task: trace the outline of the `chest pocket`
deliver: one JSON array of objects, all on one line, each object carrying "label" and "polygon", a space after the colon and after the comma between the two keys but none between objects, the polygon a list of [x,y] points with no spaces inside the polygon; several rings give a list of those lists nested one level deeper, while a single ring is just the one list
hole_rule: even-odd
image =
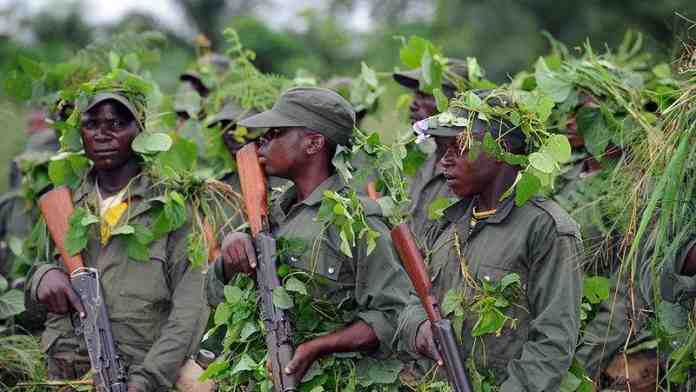
[{"label": "chest pocket", "polygon": [[121,295],[138,299],[153,304],[170,300],[170,291],[171,283],[169,280],[169,261],[166,253],[167,236],[158,240],[150,244],[150,257],[148,261],[138,261],[130,259],[125,263],[122,275],[123,285]]}]

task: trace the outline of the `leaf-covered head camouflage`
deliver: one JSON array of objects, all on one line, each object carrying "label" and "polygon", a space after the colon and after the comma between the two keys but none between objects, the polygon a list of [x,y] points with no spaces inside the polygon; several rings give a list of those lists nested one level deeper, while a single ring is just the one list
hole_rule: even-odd
[{"label": "leaf-covered head camouflage", "polygon": [[[410,70],[397,72],[392,75],[395,81],[405,87],[412,89],[418,89],[423,76],[420,68]],[[447,58],[447,67],[449,71],[463,79],[468,80],[468,69],[467,62],[463,60],[454,58]],[[457,83],[446,74],[443,74],[442,86],[452,89],[457,89]]]},{"label": "leaf-covered head camouflage", "polygon": [[304,127],[322,134],[338,145],[349,146],[355,123],[355,113],[350,103],[334,91],[322,88],[310,87],[296,87],[288,90],[282,94],[271,109],[251,117],[239,121],[238,125],[249,128],[269,128]]},{"label": "leaf-covered head camouflage", "polygon": [[516,127],[503,119],[491,117],[461,108],[451,108],[447,111],[417,122],[413,126],[414,132],[420,135],[447,137],[455,137],[460,135],[463,131],[468,131],[475,135],[482,135],[487,131],[496,139],[504,139],[510,151],[519,151],[526,148],[526,138],[520,127]]}]

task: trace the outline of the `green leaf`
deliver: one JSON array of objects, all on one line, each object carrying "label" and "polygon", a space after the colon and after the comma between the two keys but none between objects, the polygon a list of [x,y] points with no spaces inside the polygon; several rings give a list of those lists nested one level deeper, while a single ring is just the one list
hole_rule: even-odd
[{"label": "green leaf", "polygon": [[188,259],[193,267],[200,267],[206,264],[208,260],[208,253],[203,236],[199,233],[191,232],[187,237],[187,243]]},{"label": "green leaf", "polygon": [[417,68],[421,66],[421,61],[424,52],[428,46],[432,45],[429,41],[417,36],[411,36],[407,44],[400,49],[400,58],[403,64],[410,68]]},{"label": "green leaf", "polygon": [[71,255],[76,255],[84,249],[86,248],[88,241],[88,231],[86,227],[82,225],[82,220],[87,216],[88,212],[82,208],[77,208],[70,217],[68,224],[69,226],[65,241],[65,247],[67,252]]},{"label": "green leaf", "polygon": [[560,388],[560,392],[575,392],[580,386],[582,382],[579,378],[569,371],[568,371],[562,381]]},{"label": "green leaf", "polygon": [[136,53],[128,53],[123,59],[123,61],[128,70],[132,72],[137,72],[140,68],[140,62]]},{"label": "green leaf", "polygon": [[610,282],[607,278],[600,276],[596,276],[592,277],[585,277],[583,283],[583,296],[592,304],[598,304],[603,301],[608,299],[610,294]]},{"label": "green leaf", "polygon": [[226,302],[232,304],[236,304],[241,302],[243,298],[243,292],[239,287],[235,286],[229,286],[229,285],[224,287],[224,294]]},{"label": "green leaf", "polygon": [[[15,236],[10,236],[8,241],[8,245],[10,250],[14,255],[19,256],[23,256],[24,250],[24,241],[21,239]],[[4,291],[4,289],[0,289],[0,293]]]},{"label": "green leaf", "polygon": [[578,133],[583,137],[587,151],[596,158],[601,159],[611,138],[608,132],[608,127],[599,109],[588,107],[582,107],[577,111],[576,120]]},{"label": "green leaf", "polygon": [[433,89],[433,94],[436,100],[436,104],[438,112],[444,112],[448,110],[449,103],[449,99],[445,95],[440,87]]},{"label": "green leaf", "polygon": [[18,56],[18,62],[21,69],[33,79],[36,80],[41,79],[44,73],[41,63],[35,61],[31,59],[24,56]]},{"label": "green leaf", "polygon": [[443,312],[443,316],[447,316],[453,313],[461,313],[463,310],[461,303],[461,293],[457,290],[451,289],[447,291],[441,305],[441,307]]},{"label": "green leaf", "polygon": [[136,229],[132,226],[127,224],[123,224],[116,228],[111,231],[111,235],[127,235],[134,234]]},{"label": "green leaf", "polygon": [[111,69],[113,70],[119,67],[120,62],[120,58],[118,54],[112,51],[110,52],[109,53],[109,64]]},{"label": "green leaf", "polygon": [[444,211],[459,200],[455,197],[449,197],[440,196],[428,205],[427,215],[429,220],[438,220],[444,216]]},{"label": "green leaf", "polygon": [[430,47],[425,49],[421,62],[421,70],[423,78],[421,85],[418,87],[425,92],[433,92],[433,89],[441,86],[442,82],[442,67],[440,63],[434,60]]},{"label": "green leaf", "polygon": [[88,226],[94,224],[99,223],[99,218],[96,216],[90,213],[88,213],[85,217],[81,219],[80,224],[83,226]]},{"label": "green leaf", "polygon": [[528,158],[530,166],[538,170],[543,173],[549,174],[553,173],[557,166],[557,165],[552,156],[547,153],[542,151],[538,151],[530,154]]},{"label": "green leaf", "polygon": [[303,295],[308,295],[307,289],[305,284],[299,280],[293,277],[291,277],[285,282],[284,287],[288,292],[294,292],[299,293]]},{"label": "green leaf", "polygon": [[154,235],[152,231],[148,228],[142,224],[133,224],[132,226],[134,229],[134,236],[138,242],[144,245],[149,245],[154,239]]},{"label": "green leaf", "polygon": [[0,293],[2,293],[6,291],[8,287],[8,282],[6,278],[2,275],[0,273]]},{"label": "green leaf", "polygon": [[411,143],[406,147],[407,151],[407,156],[402,160],[404,174],[408,176],[414,176],[422,165],[427,159],[427,155],[415,144]]},{"label": "green leaf", "polygon": [[226,325],[231,316],[233,312],[233,307],[226,303],[222,303],[216,307],[214,318],[214,323],[216,326],[221,325]]},{"label": "green leaf", "polygon": [[571,146],[566,135],[554,134],[549,137],[546,142],[545,146],[545,150],[555,161],[560,163],[564,163],[569,161],[571,157]]},{"label": "green leaf", "polygon": [[367,386],[377,384],[392,384],[396,381],[404,365],[398,359],[383,359],[378,361],[371,358],[367,359],[364,358],[363,361],[366,360],[368,361],[366,378],[361,377],[360,384],[367,387]]},{"label": "green leaf", "polygon": [[471,335],[474,337],[482,336],[488,334],[497,333],[497,331],[501,330],[505,321],[505,316],[500,311],[493,309],[486,309],[480,313],[477,321],[472,330]]},{"label": "green leaf", "polygon": [[500,281],[500,283],[501,289],[505,290],[507,288],[512,285],[517,284],[518,286],[522,284],[521,283],[520,276],[516,273],[509,273],[504,276]]},{"label": "green leaf", "polygon": [[515,187],[515,203],[519,206],[523,204],[535,195],[541,189],[542,185],[540,179],[527,171],[522,173],[520,178]]},{"label": "green leaf", "polygon": [[150,250],[148,246],[140,242],[135,235],[131,234],[126,237],[126,248],[127,254],[129,258],[137,261],[144,262],[148,261],[150,257]]},{"label": "green leaf", "polygon": [[247,321],[244,325],[240,333],[240,340],[245,341],[251,336],[255,333],[259,331],[259,329],[256,323],[252,321]]},{"label": "green leaf", "polygon": [[361,62],[361,74],[366,83],[371,87],[375,88],[379,87],[379,84],[376,72],[369,67],[365,62]]},{"label": "green leaf", "polygon": [[170,149],[157,155],[157,160],[160,167],[169,169],[175,173],[186,172],[190,173],[194,171],[197,165],[198,147],[194,142],[180,137],[173,144]]},{"label": "green leaf", "polygon": [[13,71],[4,79],[3,88],[6,94],[18,100],[23,101],[29,100],[32,96],[32,79],[23,72]]},{"label": "green leaf", "polygon": [[203,382],[217,377],[222,374],[229,369],[229,362],[223,358],[219,358],[208,366],[204,372],[199,376],[199,381]]},{"label": "green leaf", "polygon": [[245,371],[250,371],[255,369],[257,365],[254,361],[250,356],[246,354],[242,354],[240,359],[233,368],[230,373],[232,375]]},{"label": "green leaf", "polygon": [[283,287],[274,287],[272,294],[272,301],[274,305],[281,309],[289,309],[294,306],[292,298],[288,293]]},{"label": "green leaf", "polygon": [[660,63],[652,68],[652,70],[653,74],[659,78],[661,78],[666,79],[671,78],[672,74],[671,69],[669,65],[665,63]]},{"label": "green leaf", "polygon": [[0,295],[0,319],[7,319],[21,313],[25,310],[24,303],[24,293],[19,290],[14,289],[3,293],[5,294]]},{"label": "green leaf", "polygon": [[538,88],[544,94],[550,97],[555,102],[561,103],[566,100],[572,89],[572,85],[570,82],[563,79],[557,74],[550,70],[543,58],[539,58],[535,67],[535,76]]},{"label": "green leaf", "polygon": [[164,133],[158,133],[142,132],[132,141],[132,149],[137,152],[147,155],[167,151],[172,147],[173,142],[170,136]]},{"label": "green leaf", "polygon": [[389,217],[393,216],[396,209],[396,206],[393,199],[391,197],[387,196],[383,196],[376,200],[382,211],[384,217]]}]

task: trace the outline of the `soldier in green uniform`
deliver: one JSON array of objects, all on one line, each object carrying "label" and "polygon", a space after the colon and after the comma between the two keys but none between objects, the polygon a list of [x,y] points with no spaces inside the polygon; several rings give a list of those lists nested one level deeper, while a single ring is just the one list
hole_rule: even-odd
[{"label": "soldier in green uniform", "polygon": [[[653,287],[656,283],[652,264],[651,255],[656,233],[653,234],[639,254],[639,262],[633,292],[627,283],[627,277],[614,276],[614,285],[609,300],[602,302],[595,317],[584,330],[577,353],[577,358],[598,385],[616,388],[626,388],[627,384],[631,384],[631,390],[654,390],[657,382],[659,361],[654,350],[643,350],[630,352],[624,357],[623,348],[631,349],[642,343],[655,338],[649,332],[648,318],[656,312],[655,296],[658,289],[664,307],[673,315],[670,319],[674,330],[688,328],[687,324],[679,325],[678,320],[686,321],[696,299],[696,238],[689,238],[676,242],[674,247],[675,251],[664,259],[659,274],[659,287]],[[692,382],[696,382],[696,374],[691,374]]]},{"label": "soldier in green uniform", "polygon": [[[431,154],[421,166],[410,182],[409,195],[411,202],[410,214],[411,218],[410,225],[417,240],[421,246],[425,246],[427,242],[426,237],[436,236],[439,229],[435,221],[428,218],[428,208],[433,201],[441,197],[453,197],[454,195],[450,192],[438,162],[442,158],[445,149],[451,138],[444,136],[432,136],[436,145],[435,152]],[[395,81],[413,91],[413,99],[409,108],[411,121],[414,125],[414,130],[418,133],[419,129],[415,124],[437,114],[437,107],[435,97],[431,94],[421,91],[419,86],[422,75],[421,68],[402,72],[396,72],[392,75]],[[466,80],[468,73],[468,67],[465,61],[458,59],[450,58],[447,65],[450,72]],[[449,98],[454,97],[457,89],[456,83],[447,73],[443,76],[442,87],[443,93]]]},{"label": "soldier in green uniform", "polygon": [[[316,359],[336,352],[391,352],[396,342],[395,335],[399,315],[406,306],[418,303],[407,276],[400,263],[391,242],[388,229],[381,216],[381,210],[375,202],[362,197],[367,224],[380,234],[372,252],[368,252],[366,243],[359,240],[350,257],[340,251],[339,231],[333,226],[326,227],[316,219],[325,191],[342,192],[348,190],[331,163],[336,147],[349,145],[355,121],[355,114],[350,104],[334,92],[320,88],[294,88],[285,92],[270,110],[240,121],[239,125],[251,128],[270,128],[262,138],[259,154],[261,163],[266,174],[289,179],[294,185],[276,200],[271,215],[272,232],[275,237],[302,241],[304,250],[292,254],[290,261],[292,267],[312,272],[320,278],[317,290],[311,294],[316,297],[328,299],[331,303],[355,306],[356,317],[341,329],[298,345],[292,360],[284,371],[297,375],[299,379]],[[254,249],[248,233],[230,233],[223,242],[223,261],[214,264],[215,278],[227,283],[235,273],[252,273],[256,262]]]},{"label": "soldier in green uniform", "polygon": [[[98,269],[116,346],[126,365],[129,392],[169,390],[175,383],[179,369],[188,357],[197,350],[209,313],[205,289],[205,275],[202,269],[193,268],[188,261],[187,238],[192,226],[187,222],[178,229],[159,235],[148,245],[149,261],[135,261],[128,256],[127,241],[122,235],[111,235],[113,229],[123,224],[150,226],[163,192],[142,170],[142,162],[130,146],[143,124],[143,109],[126,96],[108,91],[95,94],[82,114],[80,126],[85,153],[95,166],[73,195],[74,206],[92,211],[98,216],[100,229],[89,229],[87,248],[82,253],[86,266]],[[75,333],[70,311],[84,312],[81,302],[71,287],[68,276],[60,264],[36,264],[30,275],[26,290],[28,303],[45,303],[49,311],[41,344],[48,357],[48,371],[50,379],[75,379],[83,376],[90,368],[83,337]]]},{"label": "soldier in green uniform", "polygon": [[[515,182],[519,168],[499,160],[480,149],[470,161],[467,136],[481,142],[486,132],[490,132],[495,139],[500,138],[505,149],[512,153],[523,153],[527,147],[521,130],[496,122],[485,123],[478,119],[463,135],[460,127],[436,125],[424,130],[427,134],[457,138],[448,147],[441,163],[448,187],[462,200],[446,209],[444,219],[447,224],[431,248],[429,267],[435,292],[442,304],[452,289],[467,303],[482,299],[482,285],[498,285],[515,274],[519,276],[518,295],[506,299],[510,305],[503,308],[505,316],[510,318],[494,332],[474,335],[476,329],[481,327],[473,316],[464,319],[462,329],[462,352],[472,355],[477,369],[491,372],[501,391],[548,391],[557,389],[571,364],[578,336],[582,279],[578,264],[581,248],[579,227],[554,201],[536,197],[518,207],[514,202],[514,197],[501,197]],[[424,354],[432,350],[432,331],[422,315],[404,320],[410,332],[408,344]],[[463,110],[455,114],[467,119],[468,113]],[[514,319],[513,328],[507,323]]]}]

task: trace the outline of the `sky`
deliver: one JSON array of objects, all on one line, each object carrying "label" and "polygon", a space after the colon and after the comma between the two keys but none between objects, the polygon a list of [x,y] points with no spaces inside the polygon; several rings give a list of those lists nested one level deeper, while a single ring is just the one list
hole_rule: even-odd
[{"label": "sky", "polygon": [[[118,0],[114,1],[94,0],[81,0],[85,7],[84,18],[91,23],[106,23],[113,22],[132,10],[142,11],[155,17],[161,24],[172,27],[183,28],[183,34],[192,35],[193,31],[186,31],[183,13],[171,0]],[[282,27],[299,28],[297,14],[304,9],[311,8],[322,8],[324,3],[320,0],[270,0],[270,4],[262,8],[257,12],[270,20],[270,25]],[[49,8],[58,9],[62,5],[67,5],[74,2],[70,0],[19,0],[24,8],[23,12],[30,15]],[[365,3],[361,3],[356,9],[349,21],[349,27],[356,31],[365,31],[370,28],[371,22],[368,8]],[[18,0],[0,0],[0,10],[7,8],[9,4],[14,4]],[[5,30],[13,28],[10,26],[6,26]]]}]

